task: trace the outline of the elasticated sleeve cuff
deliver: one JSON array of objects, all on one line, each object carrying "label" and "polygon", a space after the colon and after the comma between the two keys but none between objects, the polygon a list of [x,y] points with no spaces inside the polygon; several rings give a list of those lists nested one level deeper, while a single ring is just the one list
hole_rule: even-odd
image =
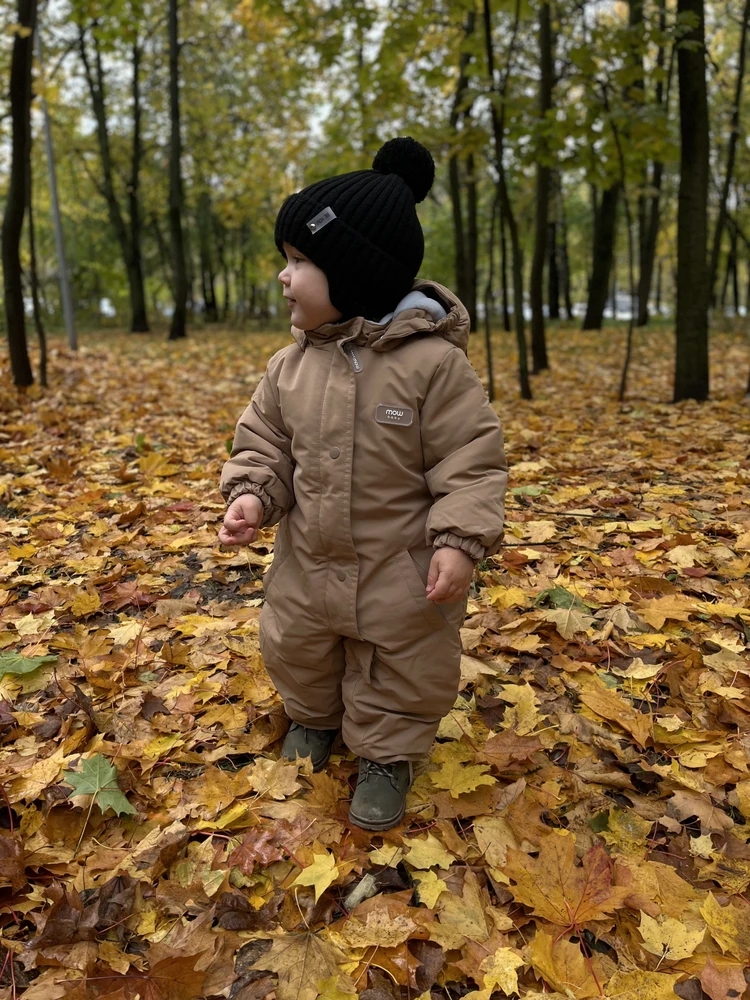
[{"label": "elasticated sleeve cuff", "polygon": [[434,548],[445,547],[445,546],[458,548],[465,552],[476,564],[482,561],[485,557],[486,549],[476,538],[469,538],[460,536],[448,531],[437,534],[432,543]]},{"label": "elasticated sleeve cuff", "polygon": [[261,522],[260,527],[265,527],[273,518],[275,512],[274,505],[270,497],[263,487],[256,483],[243,482],[236,485],[231,491],[226,499],[227,507],[239,496],[245,494],[251,494],[257,496],[261,502],[263,507],[263,516]]}]

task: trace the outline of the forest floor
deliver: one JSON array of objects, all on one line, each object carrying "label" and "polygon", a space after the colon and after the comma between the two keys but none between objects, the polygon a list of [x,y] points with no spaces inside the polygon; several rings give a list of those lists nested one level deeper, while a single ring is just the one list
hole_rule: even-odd
[{"label": "forest floor", "polygon": [[[221,550],[216,537],[225,506],[216,486],[233,429],[269,358],[289,336],[199,331],[174,344],[160,335],[84,334],[76,358],[52,337],[49,389],[16,393],[0,361],[0,999],[114,998],[348,1000],[453,1000],[518,994],[531,1000],[669,1000],[750,1000],[750,403],[744,400],[750,348],[738,332],[713,337],[711,402],[670,404],[672,337],[663,331],[636,333],[628,399],[615,403],[625,332],[551,330],[551,370],[533,379],[534,401],[519,402],[510,336],[495,336],[496,405],[504,424],[510,470],[505,547],[478,568],[463,632],[462,689],[416,779],[403,826],[381,835],[350,826],[346,811],[358,764],[341,746],[323,773],[275,760],[286,722],[258,651],[257,623],[274,530],[243,550]],[[476,336],[469,355],[484,377],[483,337]]]}]

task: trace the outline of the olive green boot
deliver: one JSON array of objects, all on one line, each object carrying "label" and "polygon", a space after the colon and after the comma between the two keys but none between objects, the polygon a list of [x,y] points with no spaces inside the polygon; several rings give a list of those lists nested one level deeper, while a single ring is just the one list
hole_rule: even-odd
[{"label": "olive green boot", "polygon": [[297,757],[311,757],[312,767],[314,772],[322,770],[330,757],[333,745],[338,734],[338,729],[319,730],[305,727],[295,722],[292,722],[283,743],[281,751],[281,757],[294,761]]},{"label": "olive green boot", "polygon": [[358,782],[350,806],[349,817],[352,822],[363,829],[378,831],[384,831],[397,825],[404,816],[407,793],[413,781],[413,764],[409,761],[399,761],[383,764],[360,758]]}]

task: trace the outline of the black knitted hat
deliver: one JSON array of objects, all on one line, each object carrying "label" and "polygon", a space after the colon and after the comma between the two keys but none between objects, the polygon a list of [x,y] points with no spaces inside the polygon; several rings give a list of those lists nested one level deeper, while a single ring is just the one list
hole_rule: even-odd
[{"label": "black knitted hat", "polygon": [[354,171],[319,181],[288,197],[279,211],[275,226],[275,244],[283,256],[283,242],[294,246],[326,273],[330,300],[345,320],[360,315],[376,321],[393,309],[401,298],[409,292],[423,260],[424,241],[415,206],[427,196],[434,179],[434,162],[428,150],[411,137],[397,137],[386,142],[375,156],[371,169]]}]

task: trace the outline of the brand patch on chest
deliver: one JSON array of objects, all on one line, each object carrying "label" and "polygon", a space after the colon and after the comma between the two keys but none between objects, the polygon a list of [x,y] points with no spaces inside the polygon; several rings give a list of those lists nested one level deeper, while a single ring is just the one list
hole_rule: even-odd
[{"label": "brand patch on chest", "polygon": [[413,409],[411,408],[394,404],[377,404],[375,415],[375,420],[382,424],[396,424],[404,426],[410,426],[413,422]]}]

